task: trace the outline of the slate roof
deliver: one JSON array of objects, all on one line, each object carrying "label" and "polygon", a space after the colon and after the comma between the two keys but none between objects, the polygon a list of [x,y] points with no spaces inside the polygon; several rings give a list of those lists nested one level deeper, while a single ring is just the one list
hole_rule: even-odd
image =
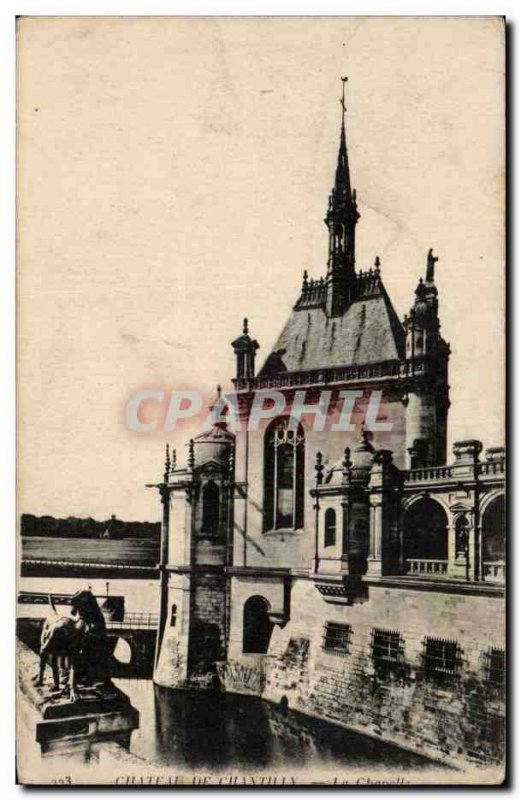
[{"label": "slate roof", "polygon": [[404,358],[405,332],[380,279],[369,295],[360,297],[349,306],[342,316],[328,317],[321,302],[307,307],[300,297],[270,355],[259,372],[259,376],[286,371],[291,372],[342,366],[359,365]]}]

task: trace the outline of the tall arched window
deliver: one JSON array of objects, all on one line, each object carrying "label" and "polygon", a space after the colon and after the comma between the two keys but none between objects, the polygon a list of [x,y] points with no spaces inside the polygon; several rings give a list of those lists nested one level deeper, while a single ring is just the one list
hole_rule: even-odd
[{"label": "tall arched window", "polygon": [[[442,506],[434,500],[428,497],[424,497],[414,502],[407,510],[404,520],[404,556],[407,560],[411,560],[424,562],[429,561],[437,561],[446,562],[448,558],[448,522],[446,514]],[[428,566],[421,569],[429,569]]]},{"label": "tall arched window", "polygon": [[269,605],[267,601],[264,597],[256,595],[249,598],[244,605],[243,616],[243,653],[254,653],[267,654],[273,626],[270,621],[269,616]]},{"label": "tall arched window", "polygon": [[202,532],[212,536],[219,536],[220,501],[220,497],[219,488],[215,482],[210,480],[204,486],[202,494]]},{"label": "tall arched window", "polygon": [[324,546],[326,547],[336,545],[336,511],[332,508],[328,508],[325,513],[324,522]]},{"label": "tall arched window", "polygon": [[278,418],[271,423],[265,434],[264,455],[264,530],[298,528],[303,526],[304,494],[304,432],[300,423],[295,431],[288,428],[289,418]]},{"label": "tall arched window", "polygon": [[501,495],[487,505],[482,518],[482,547],[483,551],[482,558],[486,564],[491,564],[505,561],[505,497]]}]

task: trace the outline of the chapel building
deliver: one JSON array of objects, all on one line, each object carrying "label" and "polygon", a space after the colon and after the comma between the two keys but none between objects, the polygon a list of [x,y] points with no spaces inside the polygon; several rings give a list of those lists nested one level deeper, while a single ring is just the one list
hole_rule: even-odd
[{"label": "chapel building", "polygon": [[[180,465],[168,455],[160,490],[163,507],[160,625],[154,678],[158,684],[253,694],[421,752],[446,763],[500,764],[503,758],[504,700],[505,451],[501,446],[483,452],[479,440],[459,441],[447,453],[448,369],[450,350],[441,333],[435,273],[437,259],[430,248],[406,318],[400,322],[383,282],[383,266],[377,255],[371,268],[356,263],[357,196],[351,182],[344,113],[335,175],[325,217],[329,245],[323,276],[311,279],[306,273],[287,322],[262,366],[256,369],[258,342],[251,336],[247,320],[232,344],[237,363],[233,380],[242,427],[235,431],[220,421],[189,443],[186,462]],[[328,391],[327,424],[317,431],[312,412],[294,426],[289,412],[262,421],[258,432],[246,429],[254,393],[281,391],[290,410],[298,392],[311,407]],[[347,392],[357,392],[350,430],[335,431]],[[378,414],[368,425],[370,397],[378,397]]]}]

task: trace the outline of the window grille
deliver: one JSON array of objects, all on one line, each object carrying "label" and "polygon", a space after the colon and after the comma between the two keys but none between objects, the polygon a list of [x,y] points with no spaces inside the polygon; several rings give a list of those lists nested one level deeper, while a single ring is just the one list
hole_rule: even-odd
[{"label": "window grille", "polygon": [[323,649],[332,652],[349,655],[352,633],[352,629],[350,625],[329,622],[324,626],[323,643]]},{"label": "window grille", "polygon": [[486,655],[486,666],[487,682],[493,687],[499,689],[503,689],[505,682],[505,652],[501,649],[491,648]]},{"label": "window grille", "polygon": [[371,655],[373,664],[377,671],[387,673],[392,673],[402,663],[404,650],[402,637],[398,631],[394,631],[379,629],[374,629],[372,632]]},{"label": "window grille", "polygon": [[448,685],[452,683],[458,675],[461,661],[459,647],[456,641],[433,638],[426,638],[424,641],[424,663],[425,677],[432,682],[441,685]]}]

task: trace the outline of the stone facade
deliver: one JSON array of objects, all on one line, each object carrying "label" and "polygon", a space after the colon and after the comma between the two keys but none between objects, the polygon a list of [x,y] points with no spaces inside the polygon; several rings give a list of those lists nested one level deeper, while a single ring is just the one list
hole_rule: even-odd
[{"label": "stone facade", "polygon": [[[344,122],[335,181],[326,216],[329,248],[326,277],[312,281],[305,273],[301,292],[281,335],[259,372],[254,371],[258,342],[250,337],[247,321],[232,345],[237,359],[235,386],[241,428],[232,432],[221,421],[190,443],[186,466],[167,460],[159,488],[163,505],[160,626],[154,680],[162,685],[212,687],[259,696],[412,749],[448,763],[502,764],[504,711],[504,449],[497,447],[482,453],[477,440],[456,443],[447,465],[448,346],[441,336],[434,274],[436,257],[428,251],[425,278],[419,280],[410,314],[400,323],[383,284],[379,258],[368,272],[355,271],[356,193],[351,189]],[[262,419],[259,431],[247,430],[255,391],[281,392],[287,407],[276,419]],[[314,425],[315,413],[309,407],[297,426],[291,426],[287,410],[298,398],[309,406],[318,405],[322,391],[329,392],[325,426]],[[356,391],[351,430],[332,431],[341,415],[347,392]],[[370,396],[377,392],[378,408],[371,411]]]}]

